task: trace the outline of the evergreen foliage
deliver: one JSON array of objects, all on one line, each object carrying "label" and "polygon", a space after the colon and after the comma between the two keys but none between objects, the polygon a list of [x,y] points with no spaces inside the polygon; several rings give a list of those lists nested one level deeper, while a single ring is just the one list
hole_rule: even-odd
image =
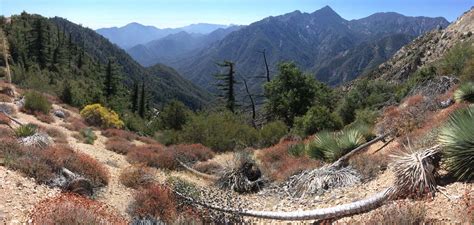
[{"label": "evergreen foliage", "polygon": [[288,62],[279,64],[279,73],[269,82],[264,85],[265,93],[267,100],[265,107],[267,112],[274,118],[284,121],[289,126],[293,126],[294,118],[296,117],[304,115],[313,104],[323,106],[330,108],[330,102],[332,94],[331,90],[325,85],[317,81],[313,77],[303,74],[294,63]]},{"label": "evergreen foliage", "polygon": [[235,65],[233,62],[227,61],[222,62],[224,63],[217,63],[217,65],[223,68],[228,68],[228,72],[223,74],[216,74],[215,77],[218,80],[217,87],[223,93],[219,95],[219,97],[224,99],[226,103],[225,104],[226,108],[233,113],[234,113],[236,108],[235,87],[237,83],[236,79],[235,78]]},{"label": "evergreen foliage", "polygon": [[165,106],[161,113],[159,114],[161,127],[166,130],[181,130],[184,125],[187,121],[189,117],[191,112],[190,111],[183,103],[176,100],[173,100]]}]

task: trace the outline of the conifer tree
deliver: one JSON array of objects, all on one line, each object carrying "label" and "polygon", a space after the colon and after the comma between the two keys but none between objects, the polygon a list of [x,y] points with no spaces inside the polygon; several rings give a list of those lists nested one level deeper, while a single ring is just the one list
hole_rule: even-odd
[{"label": "conifer tree", "polygon": [[32,31],[33,37],[30,45],[30,49],[31,53],[36,59],[41,69],[42,69],[46,68],[49,60],[48,49],[47,31],[45,29],[42,19],[38,19],[33,23],[33,27]]},{"label": "conifer tree", "polygon": [[139,103],[139,86],[138,82],[135,82],[134,87],[134,89],[131,97],[132,105],[132,112],[135,113],[138,111]]},{"label": "conifer tree", "polygon": [[104,89],[105,87],[104,93],[107,100],[108,101],[116,94],[117,94],[118,87],[117,78],[118,75],[116,66],[112,59],[109,59],[106,68],[105,74]]},{"label": "conifer tree", "polygon": [[146,106],[146,99],[145,86],[145,82],[143,79],[141,90],[140,104],[139,111],[139,115],[141,118],[145,118]]},{"label": "conifer tree", "polygon": [[223,93],[218,96],[225,100],[227,109],[234,113],[236,108],[235,91],[234,89],[237,82],[235,78],[235,65],[233,62],[229,61],[225,61],[222,63],[217,63],[217,65],[223,68],[228,68],[228,69],[227,73],[219,74],[214,75],[217,80],[218,80],[217,87]]}]

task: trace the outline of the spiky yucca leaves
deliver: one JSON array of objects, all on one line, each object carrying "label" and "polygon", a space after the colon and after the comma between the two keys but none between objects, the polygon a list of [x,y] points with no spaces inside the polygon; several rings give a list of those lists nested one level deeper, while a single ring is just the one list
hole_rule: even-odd
[{"label": "spiky yucca leaves", "polygon": [[343,131],[337,133],[321,132],[317,134],[312,142],[307,145],[307,152],[310,157],[318,159],[324,159],[330,161],[335,161],[348,152],[353,149],[359,146],[365,142],[364,136],[358,130],[354,129],[351,129]]},{"label": "spiky yucca leaves", "polygon": [[414,152],[405,152],[399,155],[393,156],[395,159],[393,166],[395,177],[393,197],[408,196],[420,197],[429,192],[434,193],[437,185],[435,180],[436,172],[440,159],[439,154],[440,150],[440,146],[436,146],[434,147]]},{"label": "spiky yucca leaves", "polygon": [[309,143],[306,147],[306,151],[308,155],[312,158],[317,159],[326,159],[326,152],[329,151],[335,151],[338,149],[338,145],[336,140],[334,137],[333,133],[323,131],[315,135],[314,140]]},{"label": "spiky yucca leaves", "polygon": [[441,128],[438,140],[443,147],[443,152],[446,158],[446,163],[450,172],[459,179],[473,180],[474,176],[474,106],[470,106],[469,108],[459,110],[452,115],[445,126]]},{"label": "spiky yucca leaves", "polygon": [[467,102],[474,103],[474,84],[473,82],[469,82],[462,85],[455,91],[454,96],[455,101],[459,103],[460,102],[466,101]]},{"label": "spiky yucca leaves", "polygon": [[252,156],[247,152],[241,152],[236,155],[233,164],[230,168],[224,169],[224,171],[216,182],[217,186],[223,189],[230,189],[235,191],[239,193],[247,193],[256,192],[263,188],[264,182],[261,172]]},{"label": "spiky yucca leaves", "polygon": [[334,151],[328,152],[327,158],[332,161],[335,161],[347,153],[351,150],[356,148],[361,145],[366,141],[362,133],[357,130],[353,129],[348,130],[344,131],[337,135],[337,141],[339,148],[338,150]]}]

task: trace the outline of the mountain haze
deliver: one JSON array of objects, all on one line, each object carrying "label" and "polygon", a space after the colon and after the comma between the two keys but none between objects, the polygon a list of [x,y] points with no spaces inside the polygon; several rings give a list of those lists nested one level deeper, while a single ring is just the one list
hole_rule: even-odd
[{"label": "mountain haze", "polygon": [[220,28],[206,35],[182,31],[178,33],[169,35],[163,38],[146,43],[142,45],[138,45],[126,50],[131,56],[141,64],[145,66],[151,66],[160,63],[166,63],[171,61],[176,58],[180,57],[189,53],[210,45],[213,43],[221,40],[230,33],[241,28],[241,26],[232,26],[228,28]]},{"label": "mountain haze", "polygon": [[[410,17],[395,13],[379,13],[357,20],[345,20],[327,6],[312,13],[303,13],[298,11],[275,17],[269,17],[231,33],[218,42],[168,63],[175,68],[185,77],[197,84],[209,90],[213,89],[213,74],[218,72],[215,62],[229,60],[236,63],[237,72],[243,76],[249,78],[264,75],[264,63],[261,51],[265,49],[272,73],[277,63],[287,60],[296,62],[300,67],[329,84],[335,85],[351,80],[375,67],[386,60],[400,48],[421,34],[440,27],[446,27],[449,23],[444,18]],[[259,80],[252,82],[253,89],[260,86]]]},{"label": "mountain haze", "polygon": [[211,33],[211,32],[220,28],[226,28],[226,25],[210,24],[204,23],[192,24],[184,27],[176,28],[168,28],[160,29],[153,26],[147,26],[133,22],[135,23],[130,23],[122,27],[118,27],[104,28],[98,29],[95,31],[108,39],[108,40],[124,49],[127,49],[140,44],[144,44],[148,42],[162,38],[171,34],[175,34],[184,31],[189,33],[206,34]]}]

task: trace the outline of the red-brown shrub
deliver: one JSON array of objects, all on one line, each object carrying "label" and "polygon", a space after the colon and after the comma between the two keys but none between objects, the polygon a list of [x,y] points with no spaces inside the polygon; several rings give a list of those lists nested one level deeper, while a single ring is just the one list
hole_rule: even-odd
[{"label": "red-brown shrub", "polygon": [[49,124],[54,123],[55,120],[54,119],[50,114],[46,114],[39,112],[34,112],[33,114],[39,121]]},{"label": "red-brown shrub", "polygon": [[351,167],[355,169],[362,175],[364,180],[369,180],[375,178],[378,174],[386,169],[388,165],[389,161],[389,157],[384,155],[379,154],[375,155],[370,155],[362,153],[354,156],[350,158],[349,163]]},{"label": "red-brown shrub", "polygon": [[76,195],[70,194],[60,194],[59,196],[53,197],[42,201],[37,204],[30,215],[30,219],[32,220],[32,224],[128,224],[128,221],[115,211],[104,204],[93,200]]},{"label": "red-brown shrub", "polygon": [[142,163],[148,166],[153,167],[159,168],[158,159],[159,156],[157,152],[162,151],[164,150],[163,146],[159,145],[148,145],[146,146],[138,146],[134,148],[130,149],[130,150],[127,154],[127,160],[131,163]]},{"label": "red-brown shrub", "polygon": [[115,137],[125,139],[129,141],[132,141],[136,139],[137,137],[138,136],[134,133],[129,131],[127,131],[113,128],[109,128],[109,129],[104,130],[101,132],[103,136],[111,138],[111,137]]},{"label": "red-brown shrub", "polygon": [[91,180],[92,185],[96,187],[100,187],[108,185],[110,175],[106,167],[93,158],[85,154],[80,153],[76,153],[65,163],[65,167],[69,169],[74,172],[78,173]]},{"label": "red-brown shrub", "polygon": [[2,126],[0,126],[0,138],[14,138],[14,131],[13,133],[12,129]]},{"label": "red-brown shrub", "polygon": [[0,113],[0,125],[8,125],[8,127],[11,123],[11,119],[4,114],[2,113]]},{"label": "red-brown shrub", "polygon": [[153,170],[141,164],[137,164],[123,169],[120,175],[120,182],[124,185],[128,187],[136,189],[145,187],[154,183],[154,175]]},{"label": "red-brown shrub", "polygon": [[159,142],[152,138],[144,136],[139,136],[137,139],[137,140],[146,144],[154,145],[159,144],[160,144]]},{"label": "red-brown shrub", "polygon": [[73,131],[79,131],[84,129],[88,127],[87,126],[82,119],[81,119],[74,117],[70,116],[72,117],[68,117],[66,120],[67,123],[63,125],[66,129]]},{"label": "red-brown shrub", "polygon": [[201,144],[179,144],[181,145],[176,145],[168,147],[168,151],[172,151],[178,159],[185,162],[189,162],[204,161],[212,158],[214,155],[213,151],[209,148]]},{"label": "red-brown shrub", "polygon": [[149,217],[156,218],[164,222],[171,223],[176,219],[177,215],[177,206],[174,195],[171,190],[167,187],[159,184],[155,184],[144,189],[136,193],[133,201],[129,207],[130,213],[133,217],[142,217],[140,218]]},{"label": "red-brown shrub", "polygon": [[288,153],[288,149],[293,145],[297,144],[299,142],[291,142],[283,141],[278,144],[269,148],[263,149],[257,154],[257,158],[260,159],[262,172],[268,177],[273,180],[278,181],[283,181],[292,175],[293,175],[304,170],[316,168],[321,166],[321,162],[310,158],[306,156],[300,156],[298,157],[292,156]]},{"label": "red-brown shrub", "polygon": [[407,98],[405,102],[398,107],[394,106],[387,107],[384,111],[381,121],[377,124],[377,128],[383,133],[390,133],[396,136],[404,136],[408,134],[416,129],[420,128],[427,118],[429,118],[432,113],[435,109],[432,101],[429,100],[422,96],[417,95]]},{"label": "red-brown shrub", "polygon": [[106,149],[120,154],[127,154],[129,151],[131,149],[135,146],[129,141],[120,137],[112,137],[107,140],[105,144]]}]

